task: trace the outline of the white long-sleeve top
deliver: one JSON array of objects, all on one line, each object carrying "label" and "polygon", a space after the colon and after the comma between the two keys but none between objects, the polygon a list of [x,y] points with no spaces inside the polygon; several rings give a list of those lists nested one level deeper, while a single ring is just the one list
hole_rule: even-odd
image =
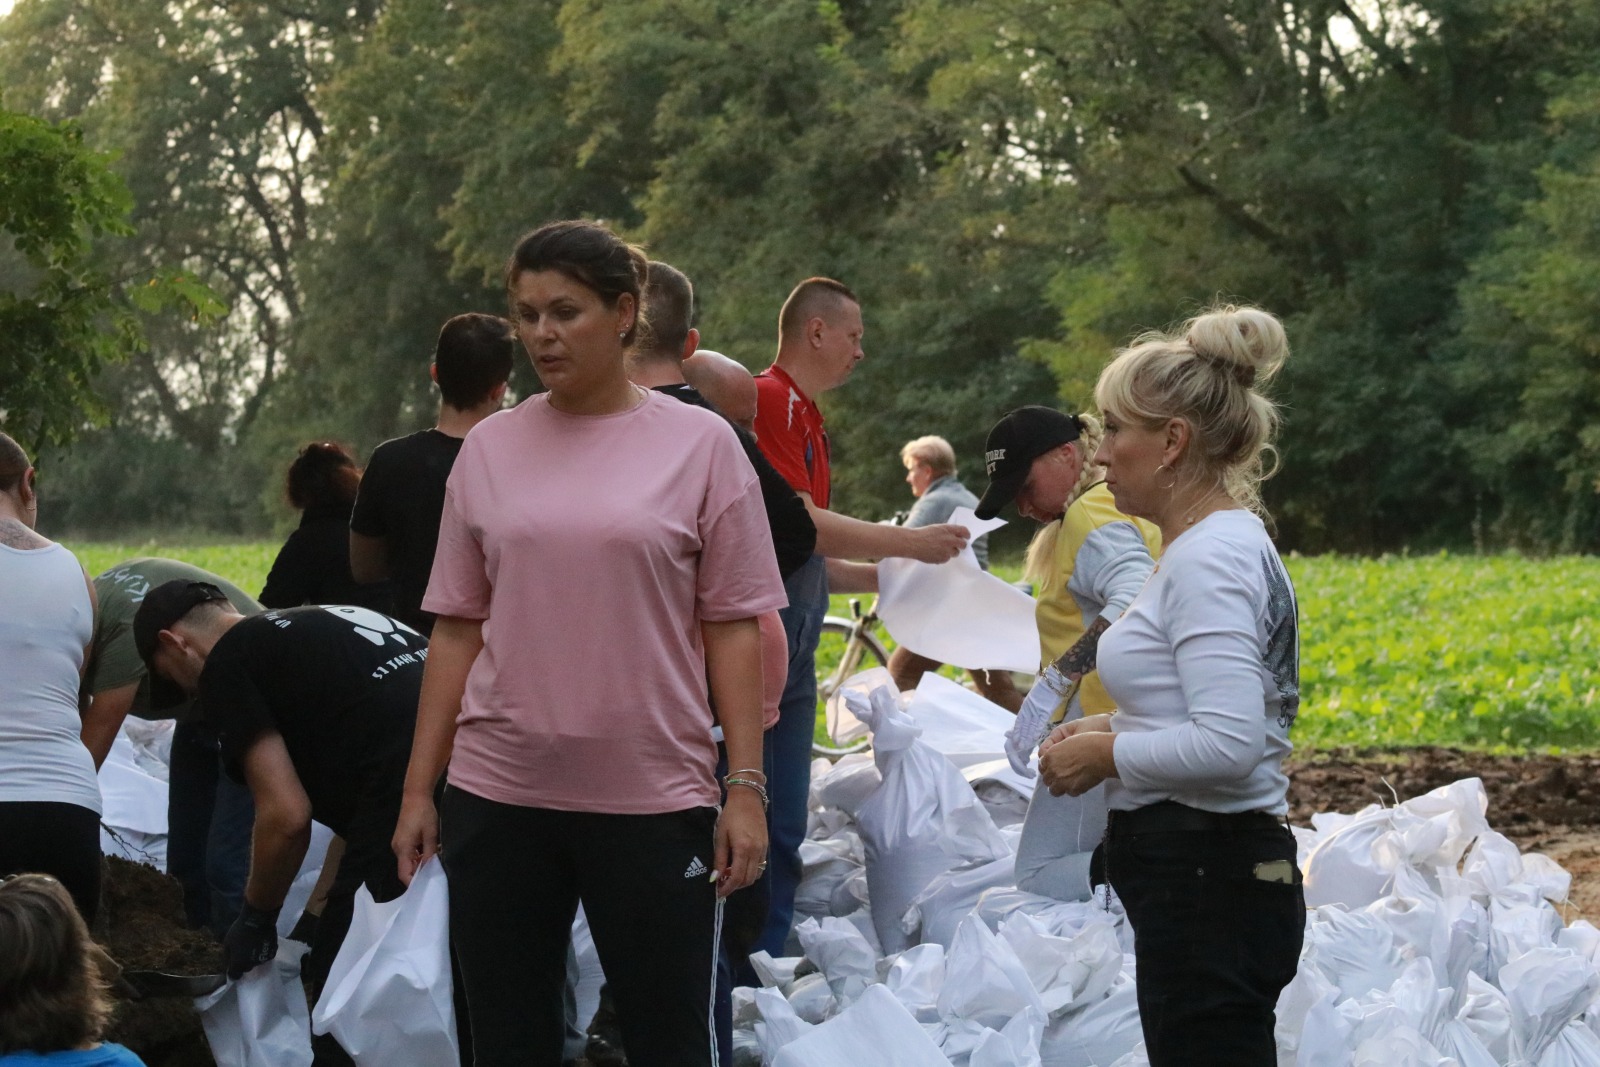
[{"label": "white long-sleeve top", "polygon": [[1112,810],[1129,810],[1168,799],[1203,810],[1227,813],[1257,810],[1282,815],[1287,809],[1287,780],[1280,765],[1292,748],[1288,735],[1299,705],[1297,604],[1291,582],[1261,521],[1248,511],[1234,509],[1212,513],[1167,545],[1153,575],[1124,613],[1100,638],[1098,660],[1100,677],[1120,709],[1111,721],[1116,735],[1114,754],[1120,780],[1108,781],[1108,804]]}]

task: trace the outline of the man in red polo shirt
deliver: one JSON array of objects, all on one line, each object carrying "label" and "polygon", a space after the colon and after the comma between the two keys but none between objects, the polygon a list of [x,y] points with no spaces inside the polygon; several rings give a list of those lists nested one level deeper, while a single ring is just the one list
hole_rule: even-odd
[{"label": "man in red polo shirt", "polygon": [[781,956],[792,923],[794,894],[801,875],[799,848],[806,830],[811,751],[816,709],[815,654],[827,605],[831,578],[836,592],[876,590],[876,567],[844,561],[901,556],[939,564],[956,557],[968,539],[966,528],[949,524],[905,528],[864,521],[830,511],[829,442],[815,397],[844,383],[864,355],[861,344],[864,328],[859,300],[847,286],[828,278],[809,278],[794,289],[781,309],[778,353],[774,364],[756,377],[758,401],[755,429],[760,450],[803,499],[816,527],[816,555],[785,581],[790,606],[781,611],[788,644],[788,674],[778,722],[767,737],[771,905],[766,928],[756,947]]}]

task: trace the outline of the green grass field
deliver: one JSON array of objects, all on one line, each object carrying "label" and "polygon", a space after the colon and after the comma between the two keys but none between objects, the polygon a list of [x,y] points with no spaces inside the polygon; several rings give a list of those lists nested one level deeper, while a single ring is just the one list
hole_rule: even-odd
[{"label": "green grass field", "polygon": [[[1600,621],[1596,620],[1600,559],[1579,556],[1547,559],[1437,555],[1372,559],[1291,557],[1287,562],[1300,598],[1302,629],[1302,709],[1293,737],[1300,748],[1349,744],[1383,746],[1434,744],[1508,751],[1600,748]],[[277,548],[276,543],[133,545],[68,542],[92,575],[132,555],[162,555],[183,559],[228,578],[248,591],[259,592]],[[832,614],[848,617],[847,597],[834,597]],[[998,571],[1013,580],[1015,569]]]}]

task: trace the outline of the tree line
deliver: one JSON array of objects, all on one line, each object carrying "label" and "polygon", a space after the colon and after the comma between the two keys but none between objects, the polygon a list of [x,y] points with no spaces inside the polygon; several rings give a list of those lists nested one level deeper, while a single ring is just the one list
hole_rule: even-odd
[{"label": "tree line", "polygon": [[[93,234],[96,268],[120,279],[160,270],[189,300],[127,302],[142,338],[94,379],[104,424],[80,420],[46,457],[52,514],[81,531],[179,525],[254,532],[271,520],[278,476],[300,442],[332,436],[365,451],[431,417],[426,361],[439,323],[462,310],[504,311],[500,267],[516,235],[552,217],[601,217],[695,280],[705,343],[759,369],[771,358],[779,301],[800,277],[828,273],[862,294],[868,356],[849,385],[826,398],[840,507],[874,517],[906,506],[898,445],[927,432],[951,439],[968,483],[982,483],[982,438],[1000,413],[1026,401],[1087,409],[1098,370],[1119,345],[1220,298],[1258,303],[1285,319],[1293,352],[1276,390],[1286,416],[1268,499],[1284,546],[1308,551],[1456,547],[1593,550],[1600,528],[1600,7],[1584,0],[877,0],[257,0],[21,0],[0,25],[4,108],[76,130],[127,185],[126,225]],[[12,419],[39,395],[0,386],[0,407]],[[198,282],[228,311],[195,314]],[[524,394],[538,386],[524,367],[513,385]]]}]

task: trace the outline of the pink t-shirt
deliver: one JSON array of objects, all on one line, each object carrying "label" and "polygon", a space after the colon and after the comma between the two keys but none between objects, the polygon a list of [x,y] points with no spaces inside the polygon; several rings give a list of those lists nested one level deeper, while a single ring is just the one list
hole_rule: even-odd
[{"label": "pink t-shirt", "polygon": [[484,648],[469,672],[449,772],[451,782],[489,800],[522,806],[622,814],[653,814],[719,803],[700,622],[754,617],[786,604],[757,479],[729,425],[718,415],[653,392],[630,411],[604,416],[575,416],[557,411],[542,394],[484,420],[467,436],[449,479],[434,566],[423,608],[437,614],[483,620]]},{"label": "pink t-shirt", "polygon": [[763,728],[768,731],[776,725],[780,717],[781,698],[787,682],[788,664],[788,651],[787,636],[783,628],[781,618],[775,610],[763,614],[758,620],[760,630],[763,664],[764,713],[763,718]]}]

